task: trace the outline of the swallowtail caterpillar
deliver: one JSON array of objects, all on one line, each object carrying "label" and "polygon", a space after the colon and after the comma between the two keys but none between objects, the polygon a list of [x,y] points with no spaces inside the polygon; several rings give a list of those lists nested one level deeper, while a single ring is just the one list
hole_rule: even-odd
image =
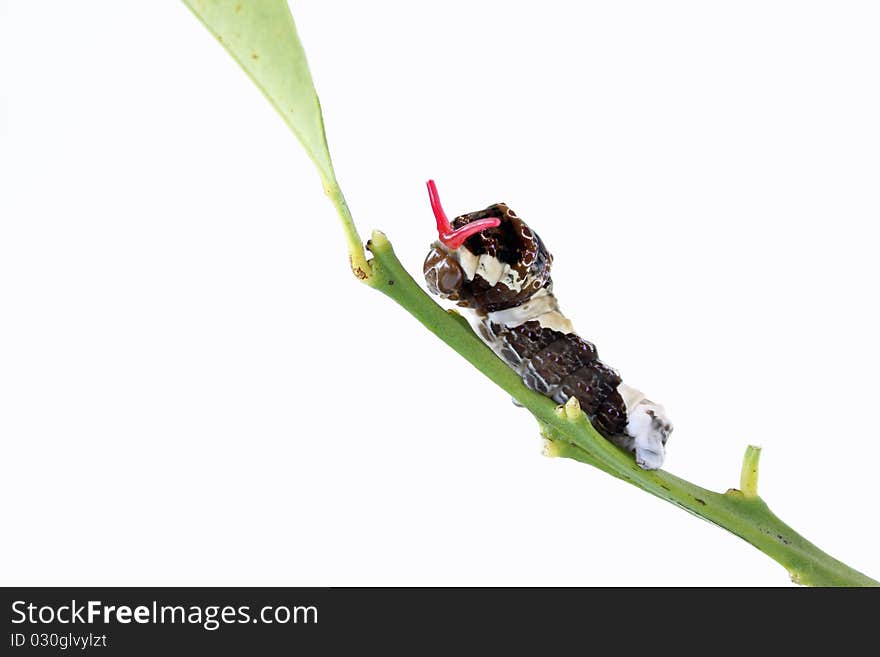
[{"label": "swallowtail caterpillar", "polygon": [[600,361],[595,346],[575,333],[571,323],[561,312],[553,292],[550,271],[553,258],[537,234],[505,204],[497,203],[482,210],[458,216],[450,223],[441,205],[434,181],[428,181],[427,186],[439,237],[432,245],[423,267],[428,288],[432,293],[472,311],[472,322],[479,335],[494,352],[521,376],[526,386],[562,404],[575,396],[597,431],[616,445],[635,454],[636,461],[643,469],[656,469],[663,464],[666,441],[673,428],[663,407],[651,401],[641,392],[623,383],[617,372]]}]

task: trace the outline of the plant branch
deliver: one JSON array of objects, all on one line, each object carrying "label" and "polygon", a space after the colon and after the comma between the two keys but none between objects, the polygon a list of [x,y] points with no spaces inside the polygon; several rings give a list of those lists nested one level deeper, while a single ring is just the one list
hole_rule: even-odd
[{"label": "plant branch", "polygon": [[356,277],[390,297],[534,415],[547,442],[545,453],[586,463],[730,531],[750,543],[785,567],[795,582],[807,585],[832,586],[875,586],[880,584],[823,552],[777,518],[757,494],[759,448],[748,448],[742,468],[741,490],[732,489],[722,494],[701,488],[664,471],[645,471],[638,467],[631,455],[623,452],[597,433],[574,399],[558,408],[551,400],[526,388],[517,374],[494,355],[457,313],[445,311],[428,296],[398,261],[386,236],[376,231],[367,245],[374,257],[367,262],[358,232],[335,176],[325,135],[322,115],[305,56],[286,0],[183,0],[191,10],[247,73],[296,135],[319,171],[325,191],[339,213],[348,247],[351,268]]},{"label": "plant branch", "polygon": [[538,421],[542,434],[549,442],[545,454],[560,456],[590,464],[653,495],[682,508],[739,536],[784,566],[795,583],[817,586],[877,586],[878,582],[835,559],[808,541],[773,514],[757,493],[757,464],[760,448],[748,447],[743,466],[743,491],[732,489],[722,494],[698,486],[661,470],[649,471],[639,468],[632,456],[617,448],[594,429],[574,398],[561,408],[546,397],[528,389],[517,374],[492,352],[457,313],[445,311],[426,294],[400,263],[384,234],[375,230],[367,247],[372,253],[373,286],[397,303],[533,414]]}]

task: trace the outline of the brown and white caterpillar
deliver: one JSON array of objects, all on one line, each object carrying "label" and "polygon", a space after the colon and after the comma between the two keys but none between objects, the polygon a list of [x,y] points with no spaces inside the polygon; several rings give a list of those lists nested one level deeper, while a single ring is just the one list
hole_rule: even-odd
[{"label": "brown and white caterpillar", "polygon": [[561,312],[553,292],[550,271],[553,258],[536,233],[505,204],[499,203],[482,210],[458,216],[450,223],[442,208],[434,182],[428,181],[429,198],[436,220],[439,239],[433,243],[423,268],[428,288],[432,293],[473,311],[472,322],[481,338],[512,368],[518,372],[526,386],[562,404],[575,396],[595,428],[614,444],[634,453],[638,465],[645,469],[656,469],[663,464],[666,440],[673,429],[663,407],[647,399],[643,393],[623,383],[617,372],[600,361],[595,346],[575,333],[571,323]]}]

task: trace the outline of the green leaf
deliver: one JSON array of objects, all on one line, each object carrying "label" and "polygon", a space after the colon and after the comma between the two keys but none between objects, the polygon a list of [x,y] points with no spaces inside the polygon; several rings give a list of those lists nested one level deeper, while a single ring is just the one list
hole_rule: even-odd
[{"label": "green leaf", "polygon": [[190,9],[249,75],[298,138],[318,169],[323,180],[328,183],[336,180],[325,135],[321,108],[312,80],[305,53],[298,37],[295,24],[286,0],[264,0],[248,2],[241,0],[183,0]]},{"label": "green leaf", "polygon": [[355,277],[370,283],[370,268],[366,260],[362,243],[336,178],[326,138],[320,103],[314,86],[304,50],[297,33],[295,24],[286,0],[183,0],[188,7],[238,63],[262,92],[297,137],[318,170],[325,190],[340,216],[348,245],[350,265]]}]

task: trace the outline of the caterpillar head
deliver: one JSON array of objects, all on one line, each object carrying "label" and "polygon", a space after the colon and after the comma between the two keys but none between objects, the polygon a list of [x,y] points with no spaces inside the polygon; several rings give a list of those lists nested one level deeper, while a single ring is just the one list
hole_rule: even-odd
[{"label": "caterpillar head", "polygon": [[433,293],[484,313],[515,307],[528,301],[535,293],[551,284],[550,273],[552,258],[540,239],[512,210],[502,203],[492,205],[485,209],[459,216],[450,222],[442,208],[434,181],[427,181],[428,191],[437,226],[438,239],[432,246],[423,267],[428,288]]}]

